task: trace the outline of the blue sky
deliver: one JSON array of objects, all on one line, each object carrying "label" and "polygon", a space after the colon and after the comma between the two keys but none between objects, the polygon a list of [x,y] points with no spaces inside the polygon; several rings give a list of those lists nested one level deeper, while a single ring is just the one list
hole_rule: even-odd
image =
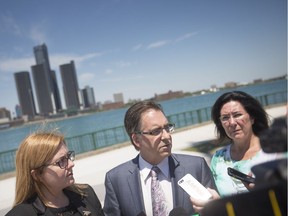
[{"label": "blue sky", "polygon": [[113,101],[113,93],[123,93],[125,102],[131,99],[141,99],[153,97],[155,93],[165,93],[171,90],[189,92],[210,88],[211,85],[223,86],[227,82],[249,82],[260,78],[264,79],[287,74],[287,0],[169,0],[59,0],[32,0],[22,1],[10,0],[0,2],[0,107],[5,107],[13,112],[18,100],[13,73],[20,71],[29,71],[31,76],[31,65],[35,64],[33,52],[33,47],[43,43],[47,45],[52,69],[56,71],[60,92],[63,98],[62,83],[59,70],[59,65],[68,63],[74,59],[78,77],[79,87],[83,88],[88,85],[94,88],[95,97],[97,102]]}]

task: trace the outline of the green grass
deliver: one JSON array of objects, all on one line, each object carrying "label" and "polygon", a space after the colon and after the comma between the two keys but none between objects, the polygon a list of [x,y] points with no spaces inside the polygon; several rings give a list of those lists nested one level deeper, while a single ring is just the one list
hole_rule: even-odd
[{"label": "green grass", "polygon": [[185,149],[183,150],[190,151],[199,152],[208,154],[212,156],[216,150],[228,144],[227,142],[222,143],[218,144],[216,144],[216,140],[209,140],[201,142],[200,142],[193,146]]}]

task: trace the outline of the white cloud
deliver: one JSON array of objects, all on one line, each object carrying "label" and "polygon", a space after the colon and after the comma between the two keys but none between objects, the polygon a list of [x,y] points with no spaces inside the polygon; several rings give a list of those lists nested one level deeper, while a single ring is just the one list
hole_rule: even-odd
[{"label": "white cloud", "polygon": [[113,72],[113,70],[111,69],[106,69],[104,73],[107,74],[112,74]]},{"label": "white cloud", "polygon": [[45,33],[44,22],[40,23],[42,24],[38,24],[31,27],[29,34],[29,38],[32,39],[33,42],[37,44],[41,44],[45,42],[47,43],[48,40]]},{"label": "white cloud", "polygon": [[149,49],[159,48],[169,44],[170,43],[172,42],[169,40],[161,40],[163,41],[159,41],[154,43],[149,44],[146,49],[150,50]]},{"label": "white cloud", "polygon": [[33,57],[28,57],[30,58],[12,59],[2,59],[0,62],[0,71],[3,72],[12,72],[25,71],[29,71],[31,66],[35,64],[35,61]]},{"label": "white cloud", "polygon": [[141,50],[139,49],[143,48],[143,45],[142,44],[138,44],[136,45],[131,49],[134,51]]},{"label": "white cloud", "polygon": [[78,74],[79,80],[81,83],[88,83],[94,80],[95,78],[95,74],[93,73],[83,73],[79,75]]},{"label": "white cloud", "polygon": [[102,53],[91,53],[83,55],[69,54],[61,54],[49,55],[50,63],[52,68],[57,68],[61,65],[69,63],[73,60],[77,68],[80,67],[82,63],[91,59],[98,57],[102,55]]},{"label": "white cloud", "polygon": [[9,32],[15,35],[22,35],[22,32],[20,27],[16,22],[13,17],[9,14],[8,15],[3,14],[1,15],[0,26],[1,26],[0,31],[3,32]]},{"label": "white cloud", "polygon": [[117,67],[122,68],[126,68],[136,64],[136,62],[122,61],[117,62],[115,63]]},{"label": "white cloud", "polygon": [[[164,46],[168,45],[174,42],[179,42],[190,38],[198,34],[198,32],[193,32],[191,33],[187,33],[177,38],[173,41],[174,40],[163,40],[152,43],[151,42],[148,46],[147,44],[146,50],[148,50],[156,48],[160,48]],[[144,48],[144,45],[142,44],[137,44],[131,49],[134,51],[140,50],[140,49]]]},{"label": "white cloud", "polygon": [[183,40],[188,39],[198,34],[198,32],[194,32],[192,33],[188,33],[182,36],[178,37],[175,41],[178,42]]},{"label": "white cloud", "polygon": [[[74,60],[75,65],[77,61],[77,67],[80,67],[81,63],[88,60],[98,57],[102,55],[102,53],[91,53],[83,55],[67,54],[62,54],[50,55],[49,58],[52,70],[53,69],[59,68],[60,65],[70,63],[71,60]],[[23,58],[5,59],[1,59],[0,62],[0,72],[9,72],[26,71],[31,69],[31,66],[36,64],[34,56],[33,57]]]}]

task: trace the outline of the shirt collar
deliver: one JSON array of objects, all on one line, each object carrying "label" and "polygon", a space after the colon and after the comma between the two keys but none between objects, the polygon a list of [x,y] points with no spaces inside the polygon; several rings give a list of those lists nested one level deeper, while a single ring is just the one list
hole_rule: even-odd
[{"label": "shirt collar", "polygon": [[[139,166],[141,175],[146,179],[148,178],[151,170],[154,165],[151,164],[146,161],[139,155]],[[168,157],[165,157],[158,165],[157,163],[158,168],[159,168],[166,178],[169,178],[169,172]]]}]

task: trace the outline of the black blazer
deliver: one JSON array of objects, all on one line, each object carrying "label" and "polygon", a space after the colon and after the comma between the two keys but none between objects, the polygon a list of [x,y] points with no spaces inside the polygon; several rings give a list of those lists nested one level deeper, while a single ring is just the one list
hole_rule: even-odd
[{"label": "black blazer", "polygon": [[[104,216],[104,215],[101,204],[96,194],[93,189],[89,184],[85,190],[84,188],[84,194],[85,192],[86,196],[82,196],[79,194],[69,190],[64,189],[64,192],[68,197],[73,206],[75,206],[79,213],[84,216]],[[50,212],[39,198],[40,197],[36,196],[12,208],[5,216],[40,216],[54,216],[52,212]]]}]

